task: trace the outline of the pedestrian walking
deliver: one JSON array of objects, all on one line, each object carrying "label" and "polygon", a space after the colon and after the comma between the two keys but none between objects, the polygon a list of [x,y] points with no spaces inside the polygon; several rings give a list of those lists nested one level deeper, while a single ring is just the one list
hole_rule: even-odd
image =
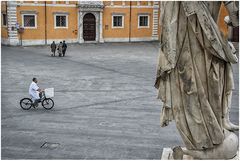
[{"label": "pedestrian walking", "polygon": [[52,52],[51,56],[55,56],[56,46],[55,41],[53,41],[51,45],[51,52]]},{"label": "pedestrian walking", "polygon": [[65,39],[63,42],[63,56],[64,58],[67,48],[67,44],[65,43]]},{"label": "pedestrian walking", "polygon": [[63,43],[61,41],[60,44],[59,44],[57,49],[58,51],[59,57],[61,57],[63,52]]}]

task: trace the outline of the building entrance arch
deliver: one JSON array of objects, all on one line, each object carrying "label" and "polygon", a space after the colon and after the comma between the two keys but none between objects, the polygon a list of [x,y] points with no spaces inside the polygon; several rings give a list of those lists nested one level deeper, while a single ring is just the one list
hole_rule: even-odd
[{"label": "building entrance arch", "polygon": [[84,41],[95,41],[96,39],[96,19],[94,15],[95,14],[89,13],[88,13],[84,15],[83,20],[83,37]]}]

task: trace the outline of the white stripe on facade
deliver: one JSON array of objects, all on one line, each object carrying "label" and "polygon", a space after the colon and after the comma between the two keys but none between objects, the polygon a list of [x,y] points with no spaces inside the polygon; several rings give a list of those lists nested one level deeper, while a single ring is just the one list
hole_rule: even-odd
[{"label": "white stripe on facade", "polygon": [[[31,45],[45,45],[45,39],[27,39],[27,40],[22,40],[22,44],[23,46],[31,46]],[[152,38],[152,37],[132,37],[132,38],[130,38],[130,40],[131,42],[141,42],[141,41],[153,41],[153,40],[159,40],[155,38]],[[129,42],[129,38],[104,38],[104,42]],[[57,44],[60,43],[60,41],[63,41],[63,39],[49,39],[47,40],[47,44],[51,44],[52,42],[55,41],[55,43],[57,43]],[[76,39],[64,39],[66,41],[66,43],[79,43],[78,39],[76,38]],[[2,39],[2,42],[3,44],[9,44],[8,39]],[[97,41],[94,41],[94,43],[99,43]],[[85,43],[88,43],[88,41],[85,42]],[[89,43],[93,43],[93,42],[89,42]]]},{"label": "white stripe on facade", "polygon": [[[55,7],[77,7],[77,5],[71,4],[46,4],[46,6],[47,6],[50,7],[48,6]],[[41,4],[37,3],[38,4],[34,3],[17,3],[17,5],[22,6],[45,6],[45,4]]]},{"label": "white stripe on facade", "polygon": [[[130,8],[130,6],[128,5],[123,6],[117,5],[113,5],[115,6],[105,6],[105,8]],[[131,8],[156,8],[153,6],[131,6]],[[159,8],[159,7],[160,6],[156,7]]]},{"label": "white stripe on facade", "polygon": [[[56,4],[52,3],[54,4],[46,4],[47,7],[77,7],[77,5],[73,4]],[[22,6],[45,6],[45,4],[39,3],[17,3],[17,5]],[[109,5],[111,6],[105,6],[105,8],[130,8],[130,6],[128,5],[111,5],[113,6]],[[131,6],[131,8],[159,8],[159,6],[148,6],[150,5],[146,6],[142,6],[138,5],[140,6]]]},{"label": "white stripe on facade", "polygon": [[[45,45],[45,39],[28,39],[26,40],[22,40],[22,44],[23,46],[38,45]],[[47,44],[51,44],[54,40],[56,44],[61,43],[59,42],[65,40],[66,43],[76,43],[79,41],[76,39],[48,39],[47,42]]]}]

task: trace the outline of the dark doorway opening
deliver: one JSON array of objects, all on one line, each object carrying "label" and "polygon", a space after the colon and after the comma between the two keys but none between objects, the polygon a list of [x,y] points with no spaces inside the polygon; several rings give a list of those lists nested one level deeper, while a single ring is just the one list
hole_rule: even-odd
[{"label": "dark doorway opening", "polygon": [[87,13],[83,18],[83,37],[84,41],[95,41],[96,37],[96,23],[95,16],[91,13]]}]

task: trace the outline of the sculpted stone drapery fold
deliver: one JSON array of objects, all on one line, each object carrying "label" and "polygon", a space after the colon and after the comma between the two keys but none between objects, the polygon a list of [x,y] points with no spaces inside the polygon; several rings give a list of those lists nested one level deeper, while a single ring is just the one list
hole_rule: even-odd
[{"label": "sculpted stone drapery fold", "polygon": [[[163,106],[161,116],[161,126],[167,126],[171,120],[175,120],[177,128],[188,150],[193,150],[202,151],[208,149],[213,149],[222,144],[226,138],[226,130],[232,130],[225,127],[226,111],[231,105],[231,92],[234,87],[232,73],[231,63],[237,63],[237,58],[227,41],[222,36],[216,23],[221,2],[211,2],[167,1],[161,3],[161,32],[159,61],[157,71],[157,77],[155,85],[159,92],[158,97],[163,102]],[[233,154],[225,155],[220,159],[226,159]],[[215,158],[210,155],[206,158]],[[197,155],[195,157],[202,157]]]}]

